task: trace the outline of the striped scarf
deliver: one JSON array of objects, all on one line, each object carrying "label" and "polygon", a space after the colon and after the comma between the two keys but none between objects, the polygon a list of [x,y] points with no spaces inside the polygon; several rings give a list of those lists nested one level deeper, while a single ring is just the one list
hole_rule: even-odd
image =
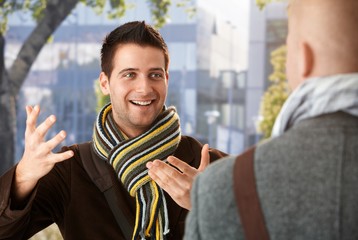
[{"label": "striped scarf", "polygon": [[136,198],[136,220],[132,239],[144,239],[148,237],[151,239],[165,239],[166,235],[169,231],[169,224],[168,215],[165,197],[162,189],[149,177],[146,163],[155,159],[160,159],[165,161],[168,156],[173,154],[179,144],[180,138],[180,129],[179,118],[174,107],[164,108],[149,130],[134,138],[129,139],[117,127],[112,114],[112,104],[107,104],[100,112],[97,118],[94,128],[93,141],[94,149],[98,156],[112,165],[120,180],[131,196]]}]

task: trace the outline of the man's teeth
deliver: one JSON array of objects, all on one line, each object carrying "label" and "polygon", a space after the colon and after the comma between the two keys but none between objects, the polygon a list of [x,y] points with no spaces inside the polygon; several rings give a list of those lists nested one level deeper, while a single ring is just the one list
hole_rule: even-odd
[{"label": "man's teeth", "polygon": [[132,101],[134,104],[144,106],[148,105],[153,101]]}]

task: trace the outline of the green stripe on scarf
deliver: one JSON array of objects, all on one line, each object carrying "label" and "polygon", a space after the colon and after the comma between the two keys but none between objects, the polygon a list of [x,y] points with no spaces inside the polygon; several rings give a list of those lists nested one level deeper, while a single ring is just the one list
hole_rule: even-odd
[{"label": "green stripe on scarf", "polygon": [[174,107],[167,108],[164,106],[163,110],[157,118],[150,129],[137,137],[129,139],[117,128],[112,115],[112,107],[109,103],[100,112],[95,123],[93,137],[93,143],[95,151],[98,156],[112,165],[117,174],[119,179],[130,194],[132,196],[136,198],[136,221],[133,235],[133,239],[144,239],[149,236],[152,239],[165,239],[166,235],[169,231],[169,224],[168,215],[165,197],[162,189],[149,177],[146,163],[155,159],[160,159],[165,161],[167,157],[174,153],[180,141],[181,136],[180,129],[179,118]]}]

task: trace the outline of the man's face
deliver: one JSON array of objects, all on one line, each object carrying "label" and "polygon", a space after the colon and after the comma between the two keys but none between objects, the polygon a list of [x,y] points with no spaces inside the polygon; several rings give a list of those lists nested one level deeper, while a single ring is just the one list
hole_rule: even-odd
[{"label": "man's face", "polygon": [[124,44],[117,48],[113,61],[113,69],[110,79],[102,72],[100,76],[101,87],[103,94],[110,94],[114,119],[122,131],[129,137],[134,137],[148,130],[161,111],[166,99],[168,84],[168,74],[165,69],[165,62],[162,50],[149,46],[144,47],[134,44]]}]

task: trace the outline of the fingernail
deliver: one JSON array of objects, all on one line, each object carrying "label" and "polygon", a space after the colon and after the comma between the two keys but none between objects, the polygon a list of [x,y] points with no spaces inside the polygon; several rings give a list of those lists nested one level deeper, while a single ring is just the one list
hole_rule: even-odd
[{"label": "fingernail", "polygon": [[51,115],[49,118],[49,119],[51,122],[55,122],[56,119],[54,115]]},{"label": "fingernail", "polygon": [[153,162],[147,162],[146,166],[149,170],[151,168],[153,164],[151,163]]},{"label": "fingernail", "polygon": [[62,130],[60,133],[60,136],[63,138],[67,137],[66,136],[66,132]]}]

